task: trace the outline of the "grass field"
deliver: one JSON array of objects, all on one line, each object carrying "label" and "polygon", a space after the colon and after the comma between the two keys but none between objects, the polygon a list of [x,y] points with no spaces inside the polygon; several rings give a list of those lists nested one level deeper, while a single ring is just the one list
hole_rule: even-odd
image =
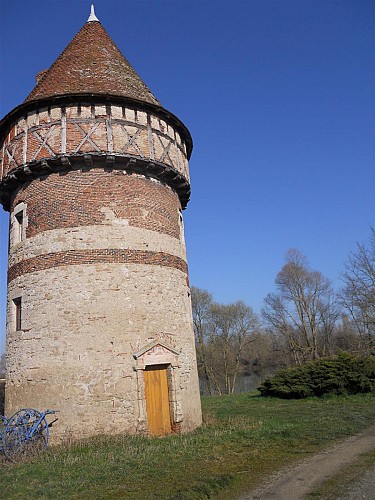
[{"label": "grass field", "polygon": [[146,499],[174,499],[235,498],[238,493],[249,489],[258,484],[266,475],[322,449],[334,441],[356,433],[375,421],[375,395],[364,395],[293,401],[261,398],[253,393],[229,396],[202,398],[206,425],[191,434],[179,436],[173,435],[163,438],[152,438],[124,436],[102,437],[83,441],[72,446],[51,448],[38,458],[16,465],[3,465],[0,475],[0,490],[2,498],[11,499],[24,498],[83,499],[114,499],[121,498]]}]

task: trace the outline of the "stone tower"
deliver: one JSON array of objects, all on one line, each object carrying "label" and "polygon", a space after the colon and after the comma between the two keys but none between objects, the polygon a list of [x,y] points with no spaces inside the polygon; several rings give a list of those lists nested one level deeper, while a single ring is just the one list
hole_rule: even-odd
[{"label": "stone tower", "polygon": [[190,195],[188,162],[192,149],[191,134],[179,119],[163,107],[123,56],[92,11],[89,19],[49,69],[37,75],[37,84],[25,101],[8,114],[0,123],[1,166],[0,171],[0,202],[10,215],[7,321],[7,368],[5,413],[9,415],[23,407],[60,409],[59,420],[52,433],[56,439],[102,433],[148,433],[156,435],[191,430],[201,424],[201,414],[182,214]]}]

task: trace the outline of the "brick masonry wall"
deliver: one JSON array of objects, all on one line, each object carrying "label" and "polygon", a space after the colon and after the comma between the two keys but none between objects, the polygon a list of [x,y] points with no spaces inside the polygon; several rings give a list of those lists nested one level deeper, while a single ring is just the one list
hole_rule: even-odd
[{"label": "brick masonry wall", "polygon": [[64,266],[70,266],[101,263],[118,263],[143,264],[174,268],[183,271],[187,276],[187,267],[186,262],[179,258],[162,252],[150,252],[141,250],[99,249],[93,250],[69,250],[65,252],[48,253],[21,261],[8,269],[8,283],[21,276],[42,270]]},{"label": "brick masonry wall", "polygon": [[21,202],[25,202],[28,207],[28,226],[26,232],[28,238],[34,236],[40,232],[58,228],[78,227],[101,224],[110,225],[112,221],[116,219],[130,226],[146,229],[178,238],[180,234],[178,219],[178,212],[181,207],[177,195],[168,187],[159,182],[136,175],[129,175],[122,171],[107,172],[101,169],[95,169],[86,172],[72,171],[64,175],[54,174],[35,180],[29,184],[24,184],[14,197],[11,210]]},{"label": "brick masonry wall", "polygon": [[17,167],[35,161],[65,156],[91,153],[100,154],[112,154],[120,156],[132,156],[140,159],[158,162],[173,168],[189,181],[189,176],[186,146],[179,133],[172,125],[152,114],[122,106],[110,105],[87,105],[83,103],[75,106],[43,108],[29,113],[14,124],[1,146],[1,157],[0,179]]}]

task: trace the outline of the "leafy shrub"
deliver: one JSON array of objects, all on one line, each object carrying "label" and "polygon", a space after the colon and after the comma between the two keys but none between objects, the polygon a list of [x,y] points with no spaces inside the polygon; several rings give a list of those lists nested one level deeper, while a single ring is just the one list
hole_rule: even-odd
[{"label": "leafy shrub", "polygon": [[321,396],[325,394],[351,394],[371,392],[375,391],[375,356],[371,355],[364,358],[357,357],[347,353],[341,353],[340,355],[329,358],[321,359],[315,362],[308,362],[300,366],[284,370],[279,371],[274,377],[266,379],[259,388],[262,396],[267,396],[291,399],[297,399],[315,396]]}]

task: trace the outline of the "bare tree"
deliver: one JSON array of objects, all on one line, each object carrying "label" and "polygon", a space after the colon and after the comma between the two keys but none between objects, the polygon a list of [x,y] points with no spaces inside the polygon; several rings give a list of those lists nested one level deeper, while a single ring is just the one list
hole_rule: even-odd
[{"label": "bare tree", "polygon": [[211,294],[193,286],[192,291],[192,299],[193,317],[197,350],[198,366],[200,375],[205,381],[209,394],[234,393],[235,387],[241,364],[241,357],[245,348],[255,338],[254,333],[257,326],[257,318],[252,309],[241,301],[233,304],[225,305],[213,302]]},{"label": "bare tree", "polygon": [[246,346],[255,340],[255,332],[258,325],[257,318],[251,307],[247,306],[241,301],[228,305],[218,304],[214,304],[212,308],[211,327],[211,345],[215,350],[217,354],[217,362],[215,365],[216,379],[220,380],[222,391],[229,394],[234,392],[240,366],[241,356]]},{"label": "bare tree", "polygon": [[344,351],[353,353],[358,354],[363,352],[363,341],[361,335],[359,334],[354,322],[349,314],[342,314],[341,320],[338,324],[335,331],[334,338],[334,348],[335,352],[340,352]]},{"label": "bare tree", "polygon": [[375,229],[371,227],[371,233],[368,246],[357,243],[357,251],[351,254],[346,265],[346,269],[342,276],[344,287],[340,293],[341,302],[350,315],[361,340],[360,350],[367,352],[372,351],[375,347]]},{"label": "bare tree", "polygon": [[200,289],[196,287],[191,288],[192,307],[194,328],[196,344],[198,369],[201,376],[204,378],[209,394],[212,395],[213,391],[212,383],[214,378],[208,358],[209,356],[207,343],[207,339],[209,336],[209,326],[211,319],[211,309],[213,304],[213,300],[211,294],[205,290]]},{"label": "bare tree", "polygon": [[331,351],[331,339],[339,313],[334,294],[328,279],[319,272],[310,269],[305,256],[297,250],[292,249],[287,252],[286,262],[276,278],[277,293],[267,295],[262,313],[264,318],[284,340],[286,349],[296,365],[308,360],[315,360]]}]

